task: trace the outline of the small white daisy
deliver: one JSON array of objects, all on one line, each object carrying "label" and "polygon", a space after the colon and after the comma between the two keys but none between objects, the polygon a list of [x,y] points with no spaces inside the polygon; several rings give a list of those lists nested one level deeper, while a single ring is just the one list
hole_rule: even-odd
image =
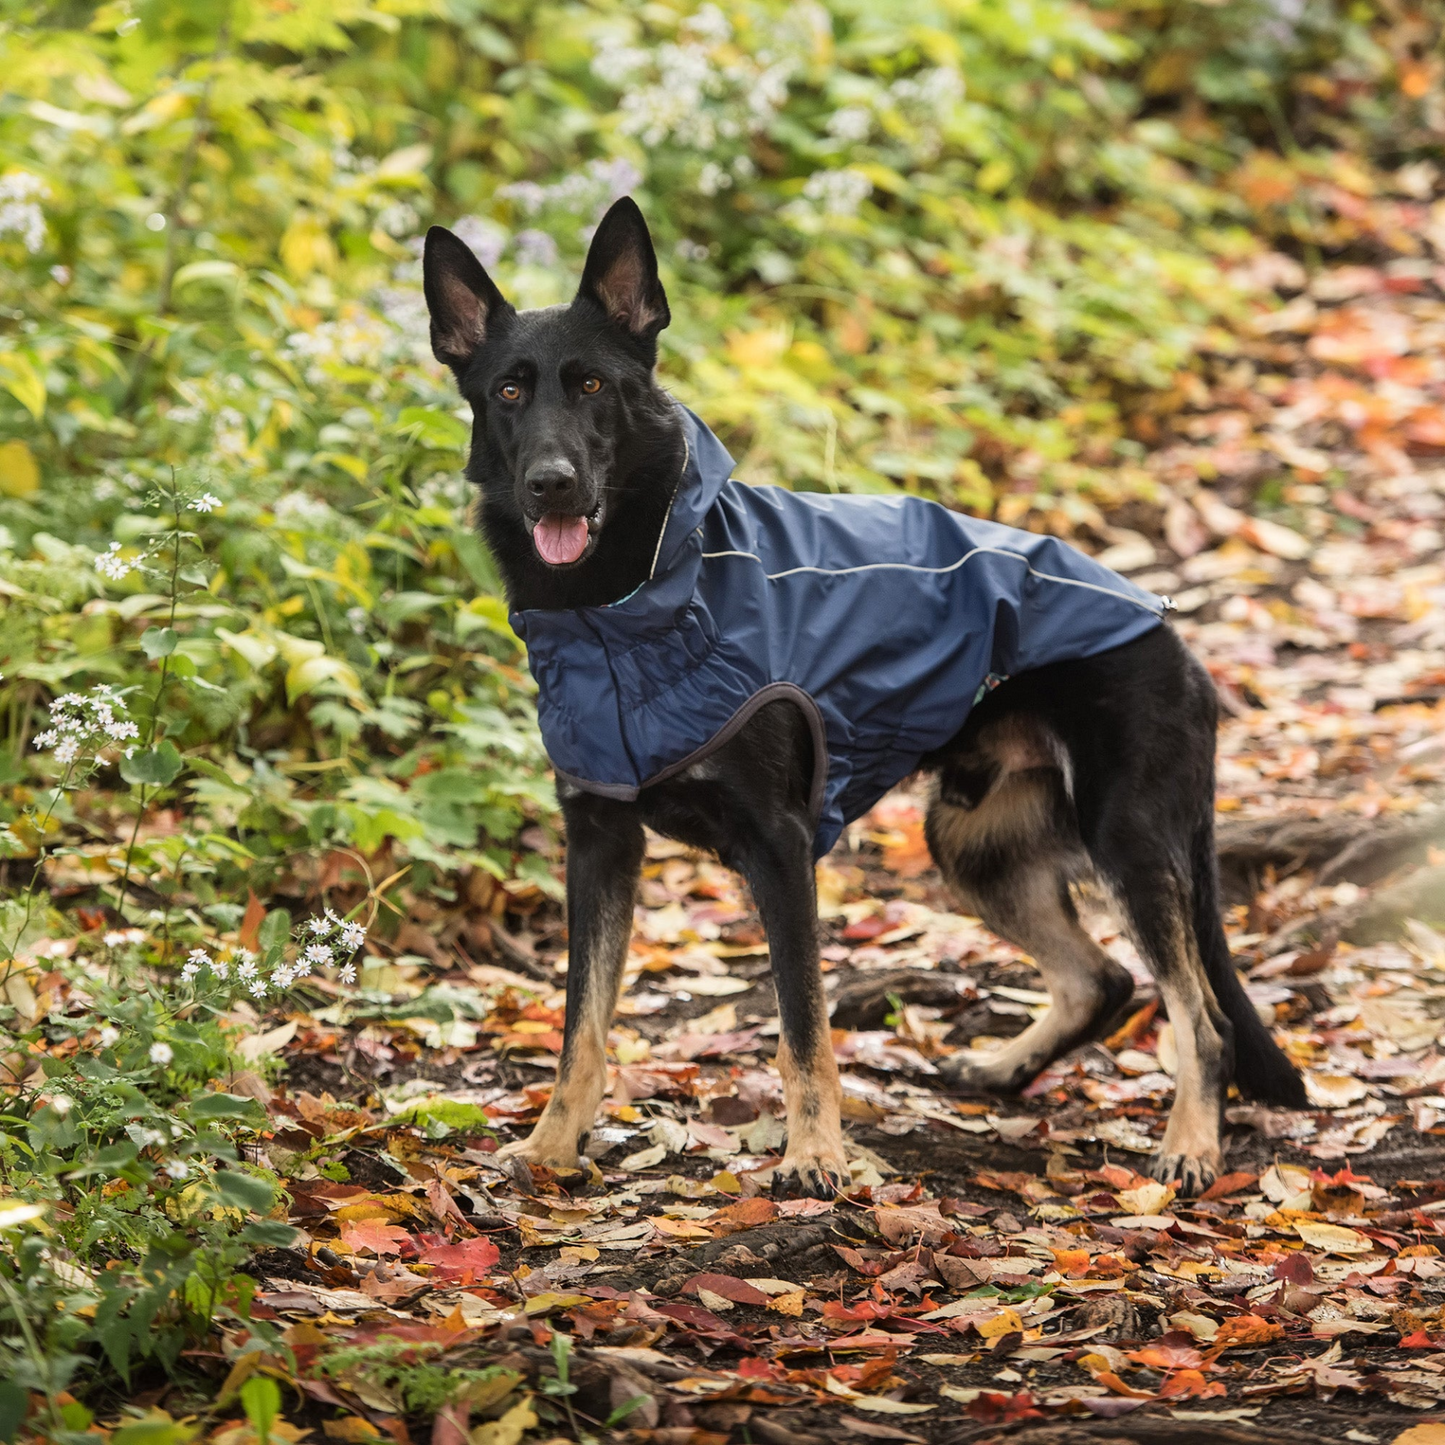
[{"label": "small white daisy", "polygon": [[343,926],[341,934],[341,944],[350,951],[361,947],[364,943],[366,938],[366,930],[359,924],[355,922],[348,922]]},{"label": "small white daisy", "polygon": [[172,1047],[167,1043],[158,1041],[150,1045],[149,1056],[151,1062],[160,1065],[167,1065],[172,1062],[174,1055]]},{"label": "small white daisy", "polygon": [[212,512],[223,505],[221,499],[213,494],[208,492],[188,503],[189,509],[205,514]]},{"label": "small white daisy", "polygon": [[339,975],[341,982],[349,985],[355,983],[357,976],[357,971],[354,963],[347,963],[340,971]]},{"label": "small white daisy", "polygon": [[51,1109],[62,1118],[68,1115],[75,1103],[72,1097],[62,1092],[49,1097],[46,1102]]},{"label": "small white daisy", "polygon": [[110,1048],[118,1042],[120,1037],[120,1031],[112,1026],[106,1025],[100,1030],[99,1041],[102,1048]]},{"label": "small white daisy", "polygon": [[178,1159],[171,1159],[163,1167],[164,1173],[174,1180],[182,1180],[189,1177],[191,1170],[189,1165],[186,1161]]}]

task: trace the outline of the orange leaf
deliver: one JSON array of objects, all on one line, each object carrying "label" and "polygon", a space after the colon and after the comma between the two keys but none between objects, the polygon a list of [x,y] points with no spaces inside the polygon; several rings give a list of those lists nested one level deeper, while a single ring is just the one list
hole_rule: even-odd
[{"label": "orange leaf", "polygon": [[1105,1371],[1094,1375],[1094,1380],[1116,1394],[1133,1399],[1151,1399],[1155,1397],[1149,1392],[1137,1390],[1127,1384],[1115,1372]]},{"label": "orange leaf", "polygon": [[745,1229],[772,1222],[779,1216],[777,1206],[770,1200],[760,1196],[737,1201],[721,1208],[709,1217],[708,1223],[726,1222],[738,1229]]},{"label": "orange leaf", "polygon": [[254,892],[248,889],[248,903],[239,929],[238,940],[240,946],[251,952],[259,952],[259,928],[266,915],[266,909]]},{"label": "orange leaf", "polygon": [[1281,1338],[1284,1333],[1283,1325],[1256,1315],[1247,1314],[1224,1321],[1211,1344],[1216,1349],[1262,1345]]},{"label": "orange leaf", "polygon": [[1221,1381],[1208,1382],[1199,1370],[1185,1369],[1177,1372],[1166,1379],[1159,1391],[1161,1397],[1207,1398],[1226,1395],[1228,1390]]},{"label": "orange leaf", "polygon": [[346,1225],[341,1234],[342,1242],[355,1251],[364,1249],[378,1256],[400,1254],[402,1245],[412,1237],[406,1229],[376,1220],[364,1220]]},{"label": "orange leaf", "polygon": [[1235,1172],[1219,1177],[1199,1198],[1204,1201],[1220,1199],[1248,1188],[1256,1183],[1258,1177],[1255,1173]]},{"label": "orange leaf", "polygon": [[1176,1369],[1192,1369],[1204,1363],[1201,1352],[1189,1344],[1179,1344],[1162,1342],[1130,1353],[1128,1357],[1132,1363],[1166,1371]]}]

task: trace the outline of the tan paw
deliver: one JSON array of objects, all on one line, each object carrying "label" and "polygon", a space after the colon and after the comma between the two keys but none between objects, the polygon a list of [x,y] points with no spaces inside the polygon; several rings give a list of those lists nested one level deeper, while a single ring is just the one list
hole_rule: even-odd
[{"label": "tan paw", "polygon": [[575,1138],[570,1146],[555,1136],[544,1136],[539,1129],[526,1139],[510,1142],[495,1152],[498,1159],[518,1158],[530,1165],[540,1165],[555,1170],[577,1170],[581,1165]]},{"label": "tan paw", "polygon": [[790,1149],[774,1173],[771,1190],[775,1197],[792,1197],[832,1199],[850,1186],[850,1173],[843,1153],[801,1152],[794,1154]]},{"label": "tan paw", "polygon": [[1219,1152],[1193,1154],[1168,1152],[1162,1148],[1149,1159],[1147,1166],[1148,1175],[1162,1183],[1177,1183],[1180,1197],[1196,1197],[1208,1189],[1221,1172],[1223,1162]]}]

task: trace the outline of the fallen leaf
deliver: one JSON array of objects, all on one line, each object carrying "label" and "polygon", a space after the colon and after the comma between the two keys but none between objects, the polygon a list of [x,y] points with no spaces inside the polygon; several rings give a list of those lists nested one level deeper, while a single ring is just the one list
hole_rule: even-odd
[{"label": "fallen leaf", "polygon": [[1374,1242],[1367,1237],[1348,1227],[1311,1221],[1296,1221],[1293,1226],[1297,1234],[1306,1244],[1329,1253],[1348,1255],[1366,1253],[1374,1248]]},{"label": "fallen leaf", "polygon": [[1263,1345],[1284,1337],[1284,1328],[1278,1322],[1250,1314],[1229,1318],[1221,1324],[1212,1342],[1216,1349],[1223,1349]]},{"label": "fallen leaf", "polygon": [[379,1219],[368,1219],[344,1225],[341,1234],[341,1241],[354,1251],[364,1250],[378,1256],[396,1255],[411,1238],[410,1232],[398,1225],[386,1223]]}]

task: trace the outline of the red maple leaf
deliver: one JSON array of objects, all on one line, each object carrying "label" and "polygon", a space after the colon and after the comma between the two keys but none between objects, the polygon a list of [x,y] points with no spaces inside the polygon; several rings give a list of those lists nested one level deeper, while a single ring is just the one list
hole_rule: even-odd
[{"label": "red maple leaf", "polygon": [[499,1262],[500,1254],[496,1244],[483,1236],[454,1244],[437,1245],[427,1249],[420,1255],[420,1262],[432,1265],[436,1276],[444,1280],[465,1284],[473,1283]]}]

